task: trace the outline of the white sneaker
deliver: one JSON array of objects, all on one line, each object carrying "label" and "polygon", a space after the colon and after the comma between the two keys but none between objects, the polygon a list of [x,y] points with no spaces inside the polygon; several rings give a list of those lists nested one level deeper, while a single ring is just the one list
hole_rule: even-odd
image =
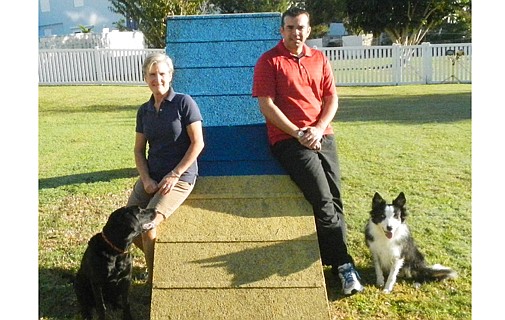
[{"label": "white sneaker", "polygon": [[356,271],[351,263],[347,263],[338,267],[338,274],[340,278],[342,283],[342,287],[344,295],[351,295],[363,291],[364,288],[359,281],[360,278],[358,272]]}]

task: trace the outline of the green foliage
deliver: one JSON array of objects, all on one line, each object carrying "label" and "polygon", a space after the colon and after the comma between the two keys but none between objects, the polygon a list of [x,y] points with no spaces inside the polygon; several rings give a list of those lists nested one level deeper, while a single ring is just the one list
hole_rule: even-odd
[{"label": "green foliage", "polygon": [[211,2],[217,6],[220,9],[221,13],[242,13],[265,12],[283,12],[289,8],[291,1],[287,0],[212,0]]},{"label": "green foliage", "polygon": [[427,32],[431,29],[439,26],[450,18],[454,19],[465,16],[467,11],[470,10],[470,1],[450,0],[389,0],[385,1],[373,0],[354,0],[347,2],[348,25],[354,32],[361,31],[373,33],[376,38],[382,31],[388,35],[393,42],[404,45],[417,44],[423,40]]},{"label": "green foliage", "polygon": [[472,41],[472,19],[471,0],[461,0],[461,5],[463,9],[457,11],[455,15],[444,21],[441,25],[436,28],[434,28],[429,32],[424,40],[431,43],[466,43]]},{"label": "green foliage", "polygon": [[149,48],[165,48],[165,43],[166,26],[165,21],[166,17],[172,15],[189,15],[200,14],[202,7],[207,1],[205,0],[119,0],[109,0],[111,3],[110,10],[114,12],[122,15],[127,19],[131,19],[139,24],[139,30],[143,32],[146,42]]},{"label": "green foliage", "polygon": [[321,38],[328,33],[329,29],[329,25],[325,24],[318,24],[320,25],[311,26],[311,32],[309,36],[310,39]]},{"label": "green foliage", "polygon": [[345,5],[345,1],[341,0],[305,0],[305,9],[310,13],[312,26],[322,25],[327,25],[332,22],[339,22],[344,21],[346,8]]},{"label": "green foliage", "polygon": [[94,26],[89,26],[79,25],[78,27],[82,33],[91,33]]},{"label": "green foliage", "polygon": [[[439,31],[450,34],[461,34],[467,39],[471,39],[471,0],[389,0],[385,1],[373,0],[307,0],[301,1],[279,0],[188,0],[109,0],[111,4],[110,10],[125,17],[114,24],[121,30],[126,30],[125,22],[131,20],[136,22],[143,33],[149,48],[164,48],[166,29],[165,18],[171,15],[190,15],[222,13],[283,12],[292,5],[296,5],[307,10],[311,16],[311,24],[313,31],[310,38],[323,37],[325,28],[332,22],[344,22],[348,30],[355,34],[372,33],[377,40],[382,32],[386,33],[393,42],[407,45],[420,43],[425,38],[429,31]],[[431,33],[429,37],[437,42],[447,42],[435,33]]]},{"label": "green foliage", "polygon": [[[341,295],[339,282],[325,269],[331,319],[471,319],[472,297],[471,234],[472,191],[471,172],[471,85],[431,85],[378,87],[339,87],[340,106],[333,124],[337,137],[342,175],[343,197],[349,232],[348,243],[365,286],[364,293],[345,298]],[[135,116],[138,106],[149,98],[150,91],[146,87],[108,86],[68,86],[64,87],[39,87],[39,213],[38,217],[39,319],[46,320],[76,319],[77,305],[69,277],[77,270],[88,239],[100,230],[112,210],[126,203],[131,187],[137,176],[133,155]],[[384,295],[374,284],[375,278],[370,255],[364,241],[363,229],[368,217],[372,196],[376,190],[389,201],[401,191],[405,192],[410,213],[409,222],[413,234],[429,263],[440,263],[454,268],[460,277],[453,281],[425,284],[417,289],[410,281],[400,281],[390,295]],[[148,287],[134,280],[131,296],[132,309],[136,319],[149,319]],[[144,257],[138,249],[134,249],[134,276],[145,269]]]},{"label": "green foliage", "polygon": [[115,22],[113,22],[113,25],[120,31],[129,31],[126,25],[126,23],[125,19],[120,19],[119,21]]}]

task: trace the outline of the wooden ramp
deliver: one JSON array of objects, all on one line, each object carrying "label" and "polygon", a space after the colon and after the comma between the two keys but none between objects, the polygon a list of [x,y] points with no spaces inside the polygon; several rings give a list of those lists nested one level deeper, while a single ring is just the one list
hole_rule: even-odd
[{"label": "wooden ramp", "polygon": [[287,175],[266,176],[200,177],[191,196],[179,210],[159,227],[158,238],[156,243],[151,306],[151,320],[179,319],[196,320],[232,319],[318,319],[330,319],[325,283],[311,208]]}]

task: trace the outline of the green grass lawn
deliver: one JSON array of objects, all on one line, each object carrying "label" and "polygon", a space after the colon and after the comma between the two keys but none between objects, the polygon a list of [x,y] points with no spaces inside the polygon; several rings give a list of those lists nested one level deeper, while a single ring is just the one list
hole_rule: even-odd
[{"label": "green grass lawn", "polygon": [[[339,285],[328,276],[327,287],[332,319],[471,319],[472,309],[471,211],[472,205],[472,160],[471,85],[448,84],[386,87],[339,87],[340,106],[333,124],[336,131],[342,172],[343,197],[349,230],[349,247],[366,286],[365,293],[342,299]],[[145,87],[109,86],[69,86],[65,87],[39,87],[39,186],[38,190],[39,212],[38,219],[39,319],[74,319],[78,307],[68,276],[76,271],[88,239],[100,230],[112,210],[125,204],[136,175],[133,154],[135,116],[138,106],[149,98],[149,90]],[[417,289],[409,281],[399,281],[392,294],[386,295],[374,286],[375,278],[370,255],[364,241],[363,229],[368,217],[372,196],[376,191],[389,201],[402,191],[406,194],[411,231],[429,263],[440,263],[454,268],[460,276],[455,281],[427,284]],[[134,316],[138,319],[148,319],[149,307],[145,300],[146,290],[142,282],[134,281],[132,291]],[[136,274],[144,267],[143,257],[138,249],[132,249]]]}]

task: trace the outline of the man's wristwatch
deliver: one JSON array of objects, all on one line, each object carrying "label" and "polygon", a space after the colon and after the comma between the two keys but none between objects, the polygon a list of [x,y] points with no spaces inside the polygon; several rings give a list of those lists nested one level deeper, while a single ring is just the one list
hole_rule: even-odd
[{"label": "man's wristwatch", "polygon": [[302,138],[305,134],[305,132],[301,130],[297,130],[297,137],[298,139]]}]

